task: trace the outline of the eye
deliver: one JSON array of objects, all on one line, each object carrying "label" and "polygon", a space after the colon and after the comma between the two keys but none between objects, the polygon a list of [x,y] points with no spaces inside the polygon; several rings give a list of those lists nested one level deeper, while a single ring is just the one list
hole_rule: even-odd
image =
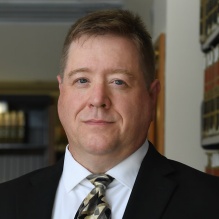
[{"label": "eye", "polygon": [[81,78],[77,80],[77,83],[79,83],[83,84],[88,82],[89,81],[85,78]]},{"label": "eye", "polygon": [[124,85],[126,83],[122,80],[116,80],[113,82],[117,85]]},{"label": "eye", "polygon": [[84,77],[79,77],[74,80],[73,81],[72,85],[76,86],[80,88],[83,88],[88,86],[90,81],[88,81],[90,80]]}]

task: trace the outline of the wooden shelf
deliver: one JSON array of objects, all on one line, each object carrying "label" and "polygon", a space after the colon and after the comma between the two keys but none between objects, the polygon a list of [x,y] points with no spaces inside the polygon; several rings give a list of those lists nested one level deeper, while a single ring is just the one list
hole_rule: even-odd
[{"label": "wooden shelf", "polygon": [[47,147],[47,145],[32,144],[18,143],[0,143],[0,150],[4,149],[11,150],[9,149],[14,150],[14,149],[19,150],[27,149],[29,150],[36,149],[43,150],[41,149],[45,150]]},{"label": "wooden shelf", "polygon": [[6,145],[3,140],[0,144],[0,152],[5,154],[7,150],[9,156],[16,151],[20,154],[21,150],[23,154],[26,149],[28,154],[44,153],[44,157],[47,165],[50,165],[56,162],[55,147],[56,149],[56,138],[55,131],[56,127],[60,125],[57,114],[56,105],[59,93],[58,87],[58,83],[55,81],[50,81],[46,82],[40,81],[23,81],[18,82],[12,81],[0,81],[0,99],[9,103],[8,106],[9,111],[18,111],[21,109],[25,114],[27,124],[25,128],[26,136],[23,144],[19,144],[7,142]]},{"label": "wooden shelf", "polygon": [[216,136],[212,136],[204,138],[203,138],[201,143],[203,148],[206,149],[212,150],[216,150],[219,149],[219,135],[214,135]]}]

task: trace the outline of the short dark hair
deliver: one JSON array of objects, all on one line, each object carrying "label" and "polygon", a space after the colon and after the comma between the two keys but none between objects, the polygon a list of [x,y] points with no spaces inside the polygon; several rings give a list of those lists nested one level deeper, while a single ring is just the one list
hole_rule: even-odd
[{"label": "short dark hair", "polygon": [[139,16],[127,10],[117,9],[107,10],[96,11],[85,16],[81,18],[72,25],[65,39],[62,53],[60,69],[60,73],[63,74],[65,69],[68,56],[69,48],[71,44],[74,40],[79,39],[82,35],[95,36],[109,34],[113,34],[121,36],[127,37],[134,42],[138,49],[141,59],[143,66],[143,73],[145,77],[147,85],[149,84],[154,80],[155,76],[155,64],[154,51],[150,34],[148,32],[144,24]]}]

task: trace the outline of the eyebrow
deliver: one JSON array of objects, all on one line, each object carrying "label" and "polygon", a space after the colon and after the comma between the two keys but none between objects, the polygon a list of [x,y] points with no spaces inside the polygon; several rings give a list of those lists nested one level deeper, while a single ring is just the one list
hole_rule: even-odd
[{"label": "eyebrow", "polygon": [[91,71],[87,68],[79,68],[74,70],[73,70],[68,73],[68,75],[69,79],[72,75],[74,75],[78,73],[89,72]]},{"label": "eyebrow", "polygon": [[111,72],[114,74],[123,74],[128,76],[129,77],[134,77],[134,75],[129,71],[125,69],[115,69]]},{"label": "eyebrow", "polygon": [[[134,77],[134,75],[129,71],[125,69],[112,69],[114,70],[110,70],[110,74],[123,74],[128,76],[129,77]],[[78,74],[76,73],[80,73],[87,72],[85,73],[91,72],[89,68],[83,67],[85,68],[80,68],[73,70],[68,73],[68,75],[69,79],[72,75]]]}]

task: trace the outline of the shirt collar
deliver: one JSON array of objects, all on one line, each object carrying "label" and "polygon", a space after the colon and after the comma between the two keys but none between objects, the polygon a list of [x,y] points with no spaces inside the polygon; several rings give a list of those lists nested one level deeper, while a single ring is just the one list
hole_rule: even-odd
[{"label": "shirt collar", "polygon": [[113,177],[118,181],[129,188],[130,189],[132,189],[134,185],[137,175],[141,165],[142,161],[146,154],[149,146],[147,139],[146,142],[136,151],[124,160],[108,171],[107,170],[107,174]]},{"label": "shirt collar", "polygon": [[[135,180],[137,176],[141,163],[147,152],[149,145],[148,141],[146,139],[146,142],[136,151],[131,155],[124,160],[108,171],[105,173],[113,177],[122,184],[126,186],[131,189],[133,188]],[[63,171],[63,175],[62,175],[65,188],[66,188],[67,192],[69,192],[89,175],[93,174],[85,168],[76,161],[73,157],[68,149],[68,145],[65,151],[65,155]],[[77,171],[77,174],[74,172]]]},{"label": "shirt collar", "polygon": [[73,157],[68,149],[68,146],[67,146],[65,151],[65,155],[63,171],[63,178],[64,184],[66,188],[67,192],[69,192],[77,185],[89,175],[92,173],[89,171],[77,162]]}]

